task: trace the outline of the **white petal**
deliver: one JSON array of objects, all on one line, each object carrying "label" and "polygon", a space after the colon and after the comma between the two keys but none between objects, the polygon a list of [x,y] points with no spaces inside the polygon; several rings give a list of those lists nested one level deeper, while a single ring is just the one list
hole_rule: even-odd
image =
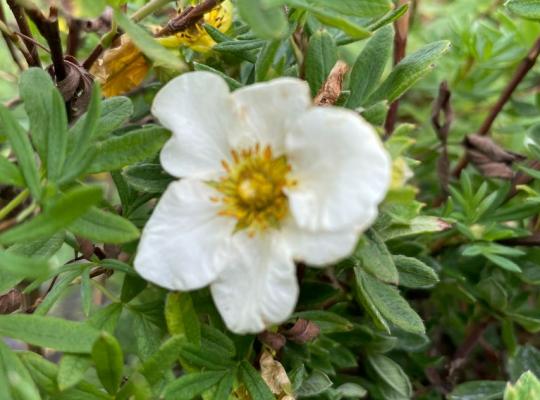
[{"label": "white petal", "polygon": [[212,282],[224,268],[222,255],[230,244],[235,223],[233,219],[218,216],[219,206],[210,201],[210,197],[216,193],[209,187],[200,181],[185,179],[170,184],[155,209],[143,232],[134,264],[136,270],[145,279],[165,288],[184,291],[201,288]]},{"label": "white petal", "polygon": [[330,108],[313,108],[301,116],[286,138],[287,157],[292,167],[292,173],[298,184],[288,190],[291,212],[299,226],[310,231],[325,230],[335,231],[352,226],[364,229],[372,223],[377,214],[377,206],[384,198],[389,186],[391,173],[390,157],[384,149],[374,129],[355,113],[342,109]]},{"label": "white petal", "polygon": [[289,220],[282,228],[281,232],[295,260],[304,262],[311,266],[325,266],[329,264],[334,263],[348,256],[353,252],[360,234],[360,229],[350,228],[339,231],[318,231],[314,232],[299,228],[293,220]]},{"label": "white petal", "polygon": [[206,72],[195,72],[184,74],[170,81],[157,93],[152,106],[152,114],[158,118],[161,124],[173,132],[173,137],[166,145],[161,154],[161,162],[165,169],[172,175],[178,177],[188,177],[207,178],[221,170],[221,161],[229,158],[228,132],[235,130],[235,117],[232,110],[232,102],[227,84],[222,78],[214,74]]},{"label": "white petal", "polygon": [[270,145],[275,154],[283,154],[284,148],[284,138],[289,126],[301,114],[306,111],[311,104],[310,90],[306,82],[295,78],[280,78],[268,82],[255,84],[235,91],[232,95],[239,120],[243,123],[244,128],[234,132],[230,139],[233,148],[246,148],[251,147],[258,143],[262,146]]},{"label": "white petal", "polygon": [[233,251],[229,255],[226,267],[220,276],[211,286],[212,295],[215,303],[228,328],[232,331],[240,334],[260,332],[271,325],[284,322],[293,312],[299,292],[295,271],[295,266],[283,242],[276,234],[258,235],[251,238],[241,232],[235,235]]}]

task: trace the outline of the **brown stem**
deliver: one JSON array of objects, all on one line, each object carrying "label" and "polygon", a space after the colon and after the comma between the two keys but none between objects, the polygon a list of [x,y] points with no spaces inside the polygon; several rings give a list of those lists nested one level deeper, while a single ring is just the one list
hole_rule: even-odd
[{"label": "brown stem", "polygon": [[46,18],[40,10],[36,8],[30,8],[26,9],[27,14],[32,20],[34,22],[40,33],[46,40],[49,46],[51,53],[51,58],[53,63],[55,75],[58,83],[66,78],[67,74],[64,62],[63,52],[58,22],[58,15],[56,7],[51,7],[50,10],[49,18]]},{"label": "brown stem", "polygon": [[180,14],[176,17],[170,20],[164,28],[156,34],[157,37],[169,36],[184,30],[196,24],[206,13],[210,11],[222,2],[224,0],[206,0],[201,3],[193,7],[188,7]]},{"label": "brown stem", "polygon": [[83,21],[72,17],[69,21],[69,31],[67,41],[66,55],[70,55],[76,58],[77,52],[80,46],[80,42],[81,36],[80,34],[83,26]]},{"label": "brown stem", "polygon": [[[540,38],[538,38],[524,60],[520,63],[511,80],[502,93],[498,101],[492,108],[489,114],[477,132],[478,135],[483,136],[488,135],[492,127],[494,122],[519,85],[524,79],[528,73],[534,66],[540,54]],[[453,177],[459,177],[462,171],[468,164],[469,160],[464,156],[459,162],[453,172]]]},{"label": "brown stem", "polygon": [[[16,0],[7,0],[7,3],[11,10],[14,16],[20,31],[24,35],[29,38],[33,38],[32,34],[25,15],[23,8],[18,4]],[[41,67],[41,62],[38,53],[37,48],[32,40],[22,39],[26,45],[31,56],[31,60],[27,60],[30,66]]]},{"label": "brown stem", "polygon": [[[405,57],[408,38],[410,15],[410,10],[395,22],[394,53],[394,65],[396,65]],[[399,108],[399,100],[395,100],[390,106],[385,123],[386,138],[390,137],[394,131],[397,120]],[[401,6],[407,3],[407,0],[399,0],[397,6]]]},{"label": "brown stem", "polygon": [[449,366],[448,374],[449,380],[452,380],[455,374],[466,362],[468,357],[475,348],[487,329],[492,324],[492,319],[486,319],[470,327],[468,335],[457,350]]},{"label": "brown stem", "polygon": [[[11,57],[16,64],[20,70],[24,70],[25,67],[19,58],[15,49],[15,47],[11,39],[7,33],[3,32],[2,33],[2,37],[3,37]],[[7,25],[7,20],[6,20],[2,2],[1,4],[0,2],[0,21]]]}]

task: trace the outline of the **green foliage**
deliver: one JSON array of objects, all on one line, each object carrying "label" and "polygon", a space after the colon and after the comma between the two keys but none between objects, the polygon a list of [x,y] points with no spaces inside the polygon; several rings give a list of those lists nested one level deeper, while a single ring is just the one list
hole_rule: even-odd
[{"label": "green foliage", "polygon": [[[534,65],[499,112],[485,139],[484,145],[476,148],[463,139],[479,129],[525,58],[540,36],[540,1],[530,0],[492,0],[417,1],[409,5],[387,0],[233,0],[232,27],[226,31],[203,17],[176,35],[177,45],[164,47],[151,36],[175,14],[174,1],[73,1],[72,8],[62,9],[60,44],[79,46],[66,60],[68,78],[59,79],[53,65],[18,70],[7,47],[0,45],[0,96],[7,104],[0,106],[0,337],[0,400],[129,400],[171,399],[268,400],[290,396],[320,400],[360,399],[387,400],[515,400],[539,398],[540,355],[534,335],[540,331],[540,253],[538,249],[540,197],[540,98],[537,94],[540,69]],[[259,335],[235,335],[226,328],[207,287],[191,292],[169,292],[145,281],[133,267],[138,240],[158,200],[176,178],[165,172],[158,155],[171,134],[150,114],[154,93],[173,77],[190,70],[211,72],[223,77],[232,91],[280,77],[299,77],[308,82],[312,98],[321,90],[338,59],[350,67],[338,89],[338,103],[371,123],[394,162],[392,185],[373,225],[365,230],[348,258],[323,269],[297,264],[300,292],[297,306],[288,320]],[[122,96],[103,99],[102,82],[92,76],[105,60],[83,65],[99,43],[113,55],[124,32],[139,50],[123,61],[126,68],[141,62],[150,69],[145,79]],[[33,39],[51,51],[38,47],[41,66],[54,64],[54,46],[30,24]],[[393,56],[409,17],[406,57],[396,63]],[[451,92],[451,110],[436,101],[443,79]],[[67,30],[87,19],[77,44]],[[455,168],[467,151],[470,163],[460,174]],[[111,27],[102,15],[107,5],[114,9]],[[196,103],[194,110],[214,121],[218,118]],[[449,121],[449,130],[432,127],[435,118]],[[200,6],[199,0],[177,1],[179,7]],[[504,170],[512,180],[493,176],[493,170]],[[393,132],[390,127],[398,99],[400,103]],[[199,40],[209,49],[204,53],[192,45]],[[8,29],[18,29],[8,12]],[[271,354],[272,363],[264,365],[263,353]],[[121,71],[120,78],[128,81],[133,75]],[[46,16],[45,2],[35,1]],[[185,134],[201,134],[196,128]],[[186,24],[185,16],[175,23]]]}]

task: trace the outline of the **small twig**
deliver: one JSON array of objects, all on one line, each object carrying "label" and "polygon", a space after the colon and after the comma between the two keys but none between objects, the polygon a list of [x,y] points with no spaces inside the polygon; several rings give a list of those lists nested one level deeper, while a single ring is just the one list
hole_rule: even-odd
[{"label": "small twig", "polygon": [[155,35],[158,37],[169,36],[185,30],[194,25],[207,13],[220,4],[224,0],[206,0],[201,3],[193,7],[188,7],[180,14],[176,17],[170,20],[164,28]]},{"label": "small twig", "polygon": [[79,19],[75,18],[70,18],[69,23],[69,31],[67,40],[66,55],[70,55],[76,57],[77,52],[80,46],[80,42],[81,36],[80,36],[83,25],[83,21]]},{"label": "small twig", "polygon": [[448,150],[448,138],[454,115],[451,103],[451,93],[448,87],[448,83],[444,80],[440,85],[438,97],[434,104],[431,119],[433,127],[441,144],[442,150],[438,162],[438,173],[444,197],[446,197],[448,193],[448,189],[450,174],[450,164]]},{"label": "small twig", "polygon": [[492,322],[491,317],[478,323],[470,327],[468,335],[459,347],[449,365],[448,372],[448,380],[452,381],[458,369],[459,369],[466,363],[469,356],[483,336],[485,332]]},{"label": "small twig", "polygon": [[[479,129],[477,133],[478,135],[483,136],[488,135],[496,119],[519,85],[524,79],[528,73],[534,66],[540,54],[540,38],[538,38],[524,60],[520,64],[506,88],[505,88],[496,104],[495,104]],[[469,161],[465,156],[459,162],[453,172],[453,177],[459,177],[463,169],[468,165]]]},{"label": "small twig", "polygon": [[[17,0],[7,0],[7,3],[11,10],[14,16],[20,31],[24,35],[28,38],[33,38],[33,36],[27,21],[23,8],[18,4]],[[41,67],[41,63],[37,49],[37,48],[32,41],[25,41],[26,46],[31,56],[31,61],[29,62],[27,61],[30,66]]]},{"label": "small twig", "polygon": [[[410,10],[399,19],[395,23],[394,52],[394,64],[396,65],[405,58],[409,30]],[[397,100],[390,105],[385,124],[386,138],[390,137],[393,134],[397,120],[399,108],[399,100]],[[407,3],[407,0],[399,0],[397,6],[401,6]]]},{"label": "small twig", "polygon": [[0,31],[9,38],[10,42],[21,52],[29,65],[32,61],[32,57],[22,40],[13,32],[9,29],[7,25],[2,21],[0,21]]},{"label": "small twig", "polygon": [[[19,58],[15,50],[15,46],[11,39],[11,38],[7,33],[3,32],[2,33],[2,37],[3,37],[11,57],[15,63],[21,71],[25,69],[24,65]],[[7,21],[5,17],[4,8],[3,10],[3,5],[0,1],[0,22],[2,22],[7,25]]]},{"label": "small twig", "polygon": [[63,81],[67,76],[67,72],[64,63],[64,58],[58,22],[58,11],[56,7],[50,7],[49,18],[45,17],[41,11],[38,8],[30,7],[25,9],[28,15],[36,25],[40,33],[46,40],[49,46],[51,53],[51,57],[57,82]]}]

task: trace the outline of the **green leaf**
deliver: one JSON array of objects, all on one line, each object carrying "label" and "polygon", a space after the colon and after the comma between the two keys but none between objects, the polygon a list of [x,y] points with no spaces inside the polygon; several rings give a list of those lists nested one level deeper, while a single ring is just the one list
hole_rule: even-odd
[{"label": "green leaf", "polygon": [[213,73],[218,75],[226,81],[230,89],[231,90],[235,90],[240,88],[243,87],[243,84],[232,78],[223,72],[201,63],[193,62],[194,67],[194,71],[205,71]]},{"label": "green leaf", "polygon": [[217,386],[213,397],[211,398],[214,400],[229,400],[230,396],[233,389],[234,379],[234,373],[227,373],[220,381]]},{"label": "green leaf", "polygon": [[172,335],[184,335],[188,342],[199,346],[201,342],[201,329],[199,319],[194,307],[191,295],[188,293],[172,292],[167,297],[165,308],[165,316],[169,333]]},{"label": "green leaf", "polygon": [[90,271],[90,267],[85,269],[81,276],[80,295],[83,312],[86,317],[88,317],[91,311],[92,305],[92,296],[93,294],[91,284]]},{"label": "green leaf", "polygon": [[308,311],[298,312],[292,315],[295,317],[311,321],[317,325],[320,329],[322,333],[328,333],[347,332],[353,330],[353,324],[347,319],[335,313],[327,311],[320,311],[314,310],[312,311]]},{"label": "green leaf", "polygon": [[167,174],[159,164],[153,164],[145,163],[129,167],[124,170],[122,174],[128,184],[136,190],[149,193],[163,193],[174,178]]},{"label": "green leaf", "polygon": [[62,275],[61,277],[48,294],[39,304],[35,311],[34,310],[34,315],[46,315],[63,294],[69,287],[73,280],[81,275],[82,270],[77,270],[75,271],[70,271]]},{"label": "green leaf", "polygon": [[351,71],[350,80],[350,86],[351,94],[347,103],[347,107],[354,109],[362,106],[369,96],[377,86],[383,74],[389,59],[392,52],[394,32],[392,25],[382,28],[376,32],[372,38],[370,38],[365,47],[358,57]]},{"label": "green leaf", "polygon": [[40,180],[31,143],[26,133],[12,115],[9,110],[0,104],[0,128],[8,139],[17,158],[22,174],[31,193],[34,198],[40,199]]},{"label": "green leaf", "polygon": [[281,45],[281,40],[270,40],[272,41],[267,41],[258,56],[255,65],[255,78],[257,82],[265,81],[267,78],[274,62],[275,57]]},{"label": "green leaf", "polygon": [[18,255],[11,252],[0,250],[0,270],[18,278],[38,278],[47,275],[51,270],[51,266],[47,259],[32,257],[27,257]]},{"label": "green leaf", "polygon": [[330,379],[325,373],[321,371],[316,370],[304,380],[301,385],[296,392],[297,395],[303,397],[310,397],[318,395],[322,393],[332,386],[334,384]]},{"label": "green leaf", "polygon": [[42,347],[51,348],[60,351],[76,353],[90,353],[93,342],[98,338],[99,332],[88,325],[83,323],[65,320],[59,318],[25,314],[12,314],[10,315],[0,315],[0,335],[9,337],[23,341],[27,343]]},{"label": "green leaf", "polygon": [[536,399],[540,398],[540,382],[536,376],[532,372],[528,371],[521,376],[514,386],[509,383],[504,394],[504,400],[529,400]]},{"label": "green leaf", "polygon": [[405,398],[412,398],[412,386],[408,377],[399,365],[389,358],[383,355],[368,355],[368,361],[370,365],[381,379],[394,391],[398,393]]},{"label": "green leaf", "polygon": [[[101,102],[101,112],[93,132],[92,137],[94,139],[102,139],[106,137],[112,132],[123,125],[133,113],[133,105],[130,98],[120,96],[109,98]],[[80,135],[84,135],[83,130],[90,128],[92,124],[88,125],[86,119],[92,117],[89,111],[80,118],[73,126],[70,133],[72,137],[77,137]]]},{"label": "green leaf", "polygon": [[391,254],[388,250],[385,243],[379,235],[374,229],[371,229],[366,232],[362,238],[358,248],[355,252],[353,258],[356,264],[383,282],[397,284],[399,279],[399,275]]},{"label": "green leaf", "polygon": [[521,268],[514,262],[507,258],[494,254],[485,254],[485,257],[495,264],[496,265],[503,269],[513,272],[519,273],[521,272]]},{"label": "green leaf", "polygon": [[183,376],[168,384],[164,390],[164,396],[165,400],[193,399],[218,383],[224,376],[226,372],[201,372],[199,373],[190,373]]},{"label": "green leaf", "polygon": [[165,374],[164,372],[172,366],[179,358],[182,346],[186,345],[186,339],[184,335],[175,335],[163,343],[158,351],[150,357],[139,367],[139,371],[151,385],[157,384],[161,380],[164,378]]},{"label": "green leaf", "polygon": [[238,8],[238,11],[242,19],[249,24],[254,33],[261,38],[270,40],[275,39],[281,39],[285,37],[288,31],[288,26],[286,18],[282,8],[280,7],[267,7],[262,0],[237,0],[236,4]]},{"label": "green leaf", "polygon": [[132,131],[121,136],[113,137],[98,144],[98,154],[94,159],[87,172],[92,173],[106,172],[120,169],[128,165],[143,161],[155,155],[169,138],[171,134],[166,129],[156,126],[150,126]]},{"label": "green leaf", "polygon": [[506,384],[504,381],[471,381],[458,385],[449,396],[449,400],[499,400],[503,396]]},{"label": "green leaf", "polygon": [[137,47],[149,58],[154,62],[156,66],[178,71],[183,71],[186,69],[186,65],[172,52],[168,50],[157,42],[153,37],[142,28],[123,14],[120,10],[115,10],[114,17],[119,26],[130,38]]},{"label": "green leaf", "polygon": [[100,201],[102,196],[102,189],[97,186],[80,186],[70,190],[53,203],[42,213],[28,222],[26,222],[0,234],[0,244],[7,244],[15,242],[37,240],[54,234],[62,229],[67,227],[75,220],[82,215],[93,205]]},{"label": "green leaf", "polygon": [[68,137],[67,118],[65,105],[63,97],[55,87],[50,93],[51,113],[49,117],[49,123],[47,137],[47,157],[46,161],[47,171],[47,177],[50,182],[56,183],[60,177],[65,164],[68,141]]},{"label": "green leaf", "polygon": [[70,143],[70,150],[71,155],[66,162],[64,170],[64,176],[74,170],[81,171],[88,165],[85,165],[90,144],[98,124],[101,111],[101,91],[99,86],[96,82],[92,88],[92,93],[88,109],[77,128],[72,130],[71,132],[72,143]]},{"label": "green leaf", "polygon": [[9,185],[19,187],[24,187],[24,178],[19,169],[15,164],[11,163],[8,159],[1,155],[0,156],[0,184]]},{"label": "green leaf", "polygon": [[367,390],[358,384],[354,383],[345,383],[336,389],[338,393],[342,396],[346,398],[351,398],[355,399],[360,398],[367,396]]},{"label": "green leaf", "polygon": [[312,96],[316,95],[322,87],[338,59],[337,48],[334,38],[327,31],[323,30],[313,34],[310,39],[305,61],[305,69],[306,79],[310,85]]},{"label": "green leaf", "polygon": [[41,68],[30,68],[21,75],[19,87],[21,97],[24,103],[25,109],[30,121],[30,129],[32,140],[43,162],[47,161],[47,141],[49,125],[49,120],[52,110],[50,93],[55,89],[51,76]]},{"label": "green leaf", "polygon": [[57,378],[58,385],[60,390],[64,391],[78,384],[84,377],[85,372],[89,369],[92,364],[92,360],[88,355],[72,354],[65,354],[60,361]]},{"label": "green leaf", "polygon": [[221,370],[230,369],[235,363],[230,359],[225,357],[222,352],[211,347],[198,346],[187,342],[182,348],[180,352],[182,362],[191,368],[207,369],[212,370]]},{"label": "green leaf", "polygon": [[115,337],[103,331],[92,347],[91,355],[96,367],[97,374],[103,386],[111,395],[116,393],[122,380],[123,364],[124,366],[123,353],[121,348]]},{"label": "green leaf", "polygon": [[439,278],[436,272],[430,267],[416,258],[403,256],[403,255],[392,256],[399,273],[399,285],[404,287],[420,289],[429,288],[433,286],[439,282]]},{"label": "green leaf", "polygon": [[307,0],[307,2],[320,7],[329,8],[344,15],[354,16],[363,18],[380,16],[380,15],[390,11],[392,7],[391,2],[387,0],[341,0],[337,1],[333,0]]},{"label": "green leaf", "polygon": [[508,0],[505,5],[510,11],[519,16],[524,18],[536,20],[540,20],[540,0]]},{"label": "green leaf", "polygon": [[508,372],[512,381],[516,381],[524,372],[531,371],[536,375],[540,374],[540,351],[531,345],[519,346],[515,355],[510,358],[508,362]]},{"label": "green leaf", "polygon": [[107,395],[93,385],[89,384],[88,382],[82,381],[74,387],[63,392],[59,392],[56,382],[56,378],[58,374],[58,367],[53,363],[32,352],[18,353],[21,360],[30,373],[34,381],[42,391],[49,395],[48,398],[54,398],[54,400],[113,400]]},{"label": "green leaf", "polygon": [[386,79],[381,85],[369,98],[367,102],[370,105],[378,102],[382,100],[386,100],[390,103],[398,99],[419,80],[434,68],[434,63],[445,53],[450,49],[450,42],[446,41],[439,41],[430,44],[411,54],[406,57],[397,65]]},{"label": "green leaf", "polygon": [[405,226],[399,225],[392,226],[382,231],[378,232],[383,240],[385,241],[393,239],[402,238],[430,233],[439,232],[449,229],[452,226],[438,217],[426,216],[418,216],[409,222],[409,224]]},{"label": "green leaf", "polygon": [[396,288],[392,286],[379,281],[375,278],[359,269],[355,268],[357,279],[357,283],[361,285],[362,289],[383,317],[398,327],[408,332],[421,334],[425,333],[425,327],[420,317],[401,296]]},{"label": "green leaf", "polygon": [[247,361],[243,360],[240,364],[238,369],[241,382],[243,383],[251,396],[254,400],[274,400],[275,398],[270,389],[262,378],[259,372]]},{"label": "green leaf", "polygon": [[221,353],[223,357],[231,358],[236,355],[236,350],[234,342],[224,333],[218,329],[205,324],[201,324],[201,346],[206,349],[210,349],[215,351]]},{"label": "green leaf", "polygon": [[95,207],[91,207],[85,214],[70,225],[69,230],[78,235],[99,243],[118,244],[130,242],[138,238],[140,233],[137,227],[127,219],[112,213],[99,209]]},{"label": "green leaf", "polygon": [[[0,342],[0,385],[1,383],[0,389],[2,393],[0,393],[0,399],[5,400],[17,399],[26,400],[40,400],[41,398],[38,390],[32,379],[31,375],[17,356],[1,339]],[[25,396],[23,397],[17,395],[17,387],[19,387],[24,386],[25,390]],[[10,391],[14,396],[10,395]]]}]

